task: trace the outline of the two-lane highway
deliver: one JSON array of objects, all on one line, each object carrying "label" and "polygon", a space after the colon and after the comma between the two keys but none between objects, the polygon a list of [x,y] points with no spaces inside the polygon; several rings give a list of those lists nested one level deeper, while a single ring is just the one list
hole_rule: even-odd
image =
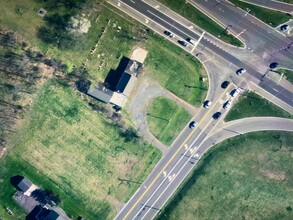
[{"label": "two-lane highway", "polygon": [[172,145],[168,153],[158,164],[147,179],[141,186],[120,212],[115,219],[119,220],[122,219],[152,219],[159,211],[171,194],[169,193],[175,191],[187,174],[189,169],[191,170],[203,153],[200,149],[202,143],[213,130],[221,120],[216,120],[212,118],[213,114],[218,111],[226,112],[223,109],[223,102],[227,100],[231,91],[234,87],[231,83],[223,92],[216,102],[208,109],[201,109],[206,112],[201,119],[198,118],[194,119],[199,121],[197,126],[192,130],[187,127],[176,140]]}]

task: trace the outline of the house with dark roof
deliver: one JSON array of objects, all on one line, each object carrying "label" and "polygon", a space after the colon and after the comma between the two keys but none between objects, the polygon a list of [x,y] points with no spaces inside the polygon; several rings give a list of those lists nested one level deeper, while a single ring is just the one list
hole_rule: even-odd
[{"label": "house with dark roof", "polygon": [[[111,70],[106,78],[104,83],[99,83],[95,86],[91,86],[87,93],[89,95],[103,102],[112,104],[116,106],[123,107],[126,103],[126,102],[132,91],[138,76],[143,66],[143,64],[135,59],[135,56],[132,56],[132,60],[124,57],[123,58],[116,71]],[[147,53],[145,50],[145,55],[143,59],[139,59],[143,61]],[[141,47],[140,50],[144,50]]]},{"label": "house with dark roof", "polygon": [[38,205],[27,215],[26,220],[63,220],[65,219],[58,214],[58,213],[53,210],[48,209],[43,207],[39,205]]},{"label": "house with dark roof", "polygon": [[22,191],[24,195],[30,196],[33,191],[37,189],[37,186],[33,184],[30,180],[25,177],[21,177],[21,178],[17,184],[16,187],[19,191]]}]

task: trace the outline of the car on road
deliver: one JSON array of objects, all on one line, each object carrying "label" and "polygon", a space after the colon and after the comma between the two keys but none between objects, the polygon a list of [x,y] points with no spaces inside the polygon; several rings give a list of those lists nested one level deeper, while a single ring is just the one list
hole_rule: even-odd
[{"label": "car on road", "polygon": [[280,29],[281,31],[285,31],[289,29],[289,25],[285,24],[281,26]]},{"label": "car on road", "polygon": [[175,37],[174,36],[171,32],[167,31],[164,31],[164,34],[171,38]]},{"label": "car on road", "polygon": [[183,46],[186,47],[189,45],[183,40],[178,40],[178,43]]},{"label": "car on road", "polygon": [[229,81],[225,81],[221,84],[221,88],[225,89],[226,88],[227,88],[230,83]]},{"label": "car on road", "polygon": [[206,100],[203,105],[204,108],[209,108],[211,106],[212,102],[208,100]]},{"label": "car on road", "polygon": [[237,75],[241,75],[247,71],[243,68],[241,68],[237,70],[236,73]]},{"label": "car on road", "polygon": [[213,117],[212,115],[213,119],[217,120],[221,115],[223,113],[219,112],[215,112],[217,113],[214,113]]},{"label": "car on road", "polygon": [[280,65],[276,62],[271,63],[269,66],[271,69],[274,69],[278,67]]},{"label": "car on road", "polygon": [[228,101],[224,103],[223,107],[224,109],[228,109],[231,105],[232,102],[230,101]]},{"label": "car on road", "polygon": [[238,89],[233,89],[230,94],[232,97],[235,97],[239,94],[240,90]]},{"label": "car on road", "polygon": [[192,121],[191,123],[190,121],[189,127],[190,129],[194,129],[198,123],[196,121]]},{"label": "car on road", "polygon": [[195,45],[196,42],[192,39],[190,38],[186,38],[186,41],[193,45]]}]

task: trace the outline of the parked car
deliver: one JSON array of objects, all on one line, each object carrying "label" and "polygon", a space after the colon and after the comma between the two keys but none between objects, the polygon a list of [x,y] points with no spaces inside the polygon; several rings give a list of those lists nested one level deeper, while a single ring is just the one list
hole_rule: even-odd
[{"label": "parked car", "polygon": [[280,29],[281,31],[285,31],[289,29],[289,25],[285,24],[281,26]]},{"label": "parked car", "polygon": [[247,71],[243,68],[241,68],[237,70],[236,73],[237,75],[241,75]]},{"label": "parked car", "polygon": [[224,109],[228,109],[231,105],[232,102],[230,101],[228,101],[224,103],[223,107]]},{"label": "parked car", "polygon": [[235,97],[239,94],[240,90],[239,89],[236,89],[232,90],[230,94],[232,97]]},{"label": "parked car", "polygon": [[209,108],[211,106],[212,102],[208,100],[205,101],[203,106],[205,107],[203,108]]},{"label": "parked car", "polygon": [[182,40],[178,40],[178,43],[183,46],[186,47],[188,46],[186,42]]},{"label": "parked car", "polygon": [[186,41],[193,45],[195,45],[196,42],[192,39],[190,38],[186,38]]},{"label": "parked car", "polygon": [[164,31],[164,34],[171,38],[175,37],[174,36],[171,32],[167,31]]},{"label": "parked car", "polygon": [[196,121],[192,121],[191,123],[190,121],[189,127],[190,129],[194,129],[198,123]]},{"label": "parked car", "polygon": [[230,83],[229,81],[225,81],[221,84],[221,88],[225,89],[226,88],[227,88]]},{"label": "parked car", "polygon": [[276,62],[271,63],[269,66],[271,69],[274,69],[278,67],[280,65]]},{"label": "parked car", "polygon": [[217,120],[221,115],[221,112],[216,112],[213,116],[212,115],[213,119]]}]

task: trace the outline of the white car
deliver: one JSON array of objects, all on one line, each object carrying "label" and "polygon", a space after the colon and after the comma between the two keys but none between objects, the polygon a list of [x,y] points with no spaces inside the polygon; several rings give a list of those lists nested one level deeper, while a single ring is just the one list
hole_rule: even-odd
[{"label": "white car", "polygon": [[233,90],[232,90],[230,94],[231,94],[232,97],[236,97],[240,92],[240,90],[239,89],[235,89]]},{"label": "white car", "polygon": [[228,109],[231,105],[231,101],[228,101],[224,103],[223,107],[224,109]]},{"label": "white car", "polygon": [[241,68],[237,70],[236,73],[237,75],[241,75],[247,71],[243,68]]}]

